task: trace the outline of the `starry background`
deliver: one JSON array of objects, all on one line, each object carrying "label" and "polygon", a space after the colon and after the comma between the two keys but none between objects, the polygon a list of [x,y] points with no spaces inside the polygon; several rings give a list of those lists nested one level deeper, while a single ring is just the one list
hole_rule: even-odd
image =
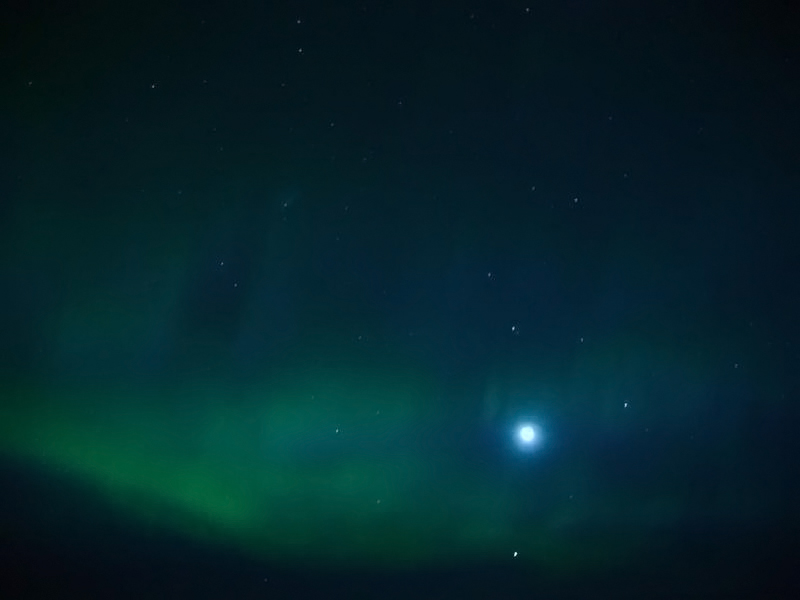
[{"label": "starry background", "polygon": [[[3,258],[0,297],[0,536],[7,597],[379,598],[648,597],[728,597],[788,594],[796,585],[798,330],[798,166],[800,130],[796,15],[779,3],[652,2],[258,2],[11,2],[2,20],[0,246]],[[517,429],[528,422],[536,429],[533,444],[521,444]]]}]

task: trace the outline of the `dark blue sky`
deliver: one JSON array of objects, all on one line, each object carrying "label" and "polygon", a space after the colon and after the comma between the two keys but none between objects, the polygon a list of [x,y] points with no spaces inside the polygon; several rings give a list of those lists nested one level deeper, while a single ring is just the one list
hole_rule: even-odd
[{"label": "dark blue sky", "polygon": [[[800,97],[796,11],[786,3],[406,2],[155,2],[18,4],[0,24],[2,169],[0,336],[0,448],[5,496],[0,521],[14,596],[290,597],[331,592],[342,597],[528,597],[533,588],[552,598],[602,591],[612,597],[730,596],[735,589],[756,598],[788,593],[796,557],[797,349]],[[536,429],[534,445],[520,444],[518,430],[527,423]],[[35,580],[44,564],[53,571],[53,586]]]}]

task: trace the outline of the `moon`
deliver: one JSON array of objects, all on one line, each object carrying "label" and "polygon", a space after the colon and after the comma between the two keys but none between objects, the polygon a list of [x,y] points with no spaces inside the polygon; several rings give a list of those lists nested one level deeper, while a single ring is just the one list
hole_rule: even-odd
[{"label": "moon", "polygon": [[514,431],[514,442],[519,451],[527,452],[531,452],[535,450],[541,445],[542,439],[541,431],[539,426],[532,422],[521,422],[516,425]]},{"label": "moon", "polygon": [[519,428],[518,434],[520,439],[523,443],[528,444],[532,443],[536,437],[534,428],[530,425],[524,425]]}]

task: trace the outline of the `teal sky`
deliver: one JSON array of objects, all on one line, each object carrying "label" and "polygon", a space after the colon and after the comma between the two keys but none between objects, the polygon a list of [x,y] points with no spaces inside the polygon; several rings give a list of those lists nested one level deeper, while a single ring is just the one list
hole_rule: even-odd
[{"label": "teal sky", "polygon": [[[189,574],[130,583],[146,597],[162,597],[172,583],[193,597],[230,597],[234,580],[243,597],[259,597],[266,578],[290,598],[333,573],[342,578],[342,597],[393,597],[350,586],[367,578],[398,577],[397,597],[441,591],[441,597],[513,597],[543,577],[584,593],[600,580],[621,599],[654,572],[683,591],[744,589],[750,573],[775,573],[793,556],[796,510],[797,286],[797,81],[794,37],[773,10],[678,3],[631,8],[618,3],[334,3],[87,3],[49,12],[25,5],[1,29],[0,131],[4,141],[0,195],[0,463],[2,555],[34,598],[41,565],[54,565],[53,581],[78,594],[111,581],[139,581],[130,564],[148,573],[175,572],[173,552]],[[448,577],[476,585],[455,593]],[[527,424],[536,432],[530,445],[518,433]]]}]

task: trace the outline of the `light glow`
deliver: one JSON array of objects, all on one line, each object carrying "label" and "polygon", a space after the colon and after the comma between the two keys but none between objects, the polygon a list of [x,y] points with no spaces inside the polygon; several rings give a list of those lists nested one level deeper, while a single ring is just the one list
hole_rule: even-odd
[{"label": "light glow", "polygon": [[516,446],[519,450],[527,452],[532,451],[540,446],[541,442],[541,432],[539,427],[533,422],[522,422],[516,424],[514,431],[514,441]]},{"label": "light glow", "polygon": [[520,438],[522,442],[528,444],[532,442],[535,438],[535,432],[532,426],[528,425],[520,427],[519,434]]}]

